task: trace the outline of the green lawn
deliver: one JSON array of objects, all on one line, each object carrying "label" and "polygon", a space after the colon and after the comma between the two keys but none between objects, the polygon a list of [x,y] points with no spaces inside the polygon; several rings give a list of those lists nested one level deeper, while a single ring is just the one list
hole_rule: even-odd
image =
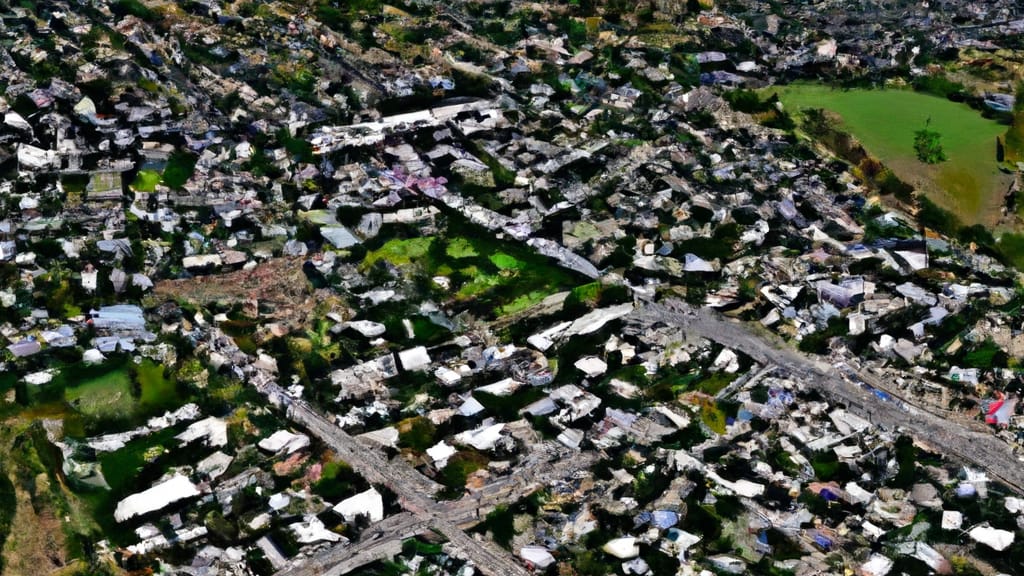
[{"label": "green lawn", "polygon": [[[1003,195],[1010,183],[1010,177],[999,172],[996,160],[996,138],[1006,132],[1006,127],[984,118],[968,106],[937,97],[908,90],[833,89],[827,86],[803,83],[769,88],[768,93],[777,92],[784,105],[794,114],[805,108],[823,108],[839,114],[843,119],[846,130],[858,139],[868,151],[892,169],[900,178],[927,193],[936,203],[958,215],[965,224],[994,224],[998,218]],[[914,133],[925,126],[930,118],[930,129],[941,134],[941,142],[949,161],[934,165],[926,165],[917,159],[914,148]]]},{"label": "green lawn", "polygon": [[164,373],[165,367],[147,359],[137,366],[137,376],[140,387],[140,407],[147,413],[153,413],[179,406],[182,402],[177,390],[177,381],[172,377],[165,377]]},{"label": "green lawn", "polygon": [[[84,416],[99,419],[129,419],[150,416],[178,407],[187,400],[178,392],[176,379],[164,376],[164,366],[147,359],[137,366],[125,363],[104,371],[92,370],[76,374],[75,370],[62,370],[54,381],[54,385],[63,386],[63,398]],[[137,379],[139,387],[139,397],[133,395],[133,377]]]},{"label": "green lawn", "polygon": [[142,192],[151,192],[155,191],[156,187],[160,182],[161,176],[159,172],[151,170],[140,170],[133,182],[132,181],[131,187],[136,190]]},{"label": "green lawn", "polygon": [[419,237],[407,239],[392,239],[385,243],[382,247],[367,254],[360,266],[361,270],[367,270],[378,261],[383,260],[397,266],[403,266],[411,264],[414,260],[418,260],[426,256],[435,237]]},{"label": "green lawn", "polygon": [[449,237],[437,236],[391,239],[374,249],[369,250],[359,266],[361,271],[368,271],[379,261],[387,262],[410,274],[414,270],[424,273],[427,277],[446,276],[451,280],[451,289],[448,293],[454,301],[468,307],[478,307],[478,312],[487,317],[505,315],[519,312],[541,301],[549,295],[577,284],[577,279],[570,273],[558,267],[553,261],[520,246],[483,234],[477,229],[458,221],[449,225]]},{"label": "green lawn", "polygon": [[65,399],[79,411],[88,416],[100,418],[112,418],[120,416],[129,416],[134,413],[135,401],[131,392],[131,381],[127,369],[119,368],[65,389]]}]

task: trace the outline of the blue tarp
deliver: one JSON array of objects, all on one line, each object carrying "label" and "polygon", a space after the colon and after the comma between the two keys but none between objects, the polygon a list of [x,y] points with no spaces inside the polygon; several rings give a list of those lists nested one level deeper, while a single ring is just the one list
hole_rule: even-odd
[{"label": "blue tarp", "polygon": [[966,483],[962,483],[958,485],[956,490],[957,496],[962,498],[966,498],[975,496],[976,492],[976,487],[972,484]]},{"label": "blue tarp", "polygon": [[657,510],[652,513],[652,524],[658,528],[663,529],[669,528],[677,524],[679,520],[679,516],[674,512],[667,510]]},{"label": "blue tarp", "polygon": [[645,511],[638,514],[634,520],[636,527],[645,524],[650,524],[655,527],[661,529],[667,529],[676,525],[679,521],[679,515],[673,511],[667,510],[656,510],[652,512]]},{"label": "blue tarp", "polygon": [[454,80],[450,78],[440,77],[433,77],[428,80],[431,85],[435,89],[439,87],[445,90],[452,90],[455,88],[455,84]]}]

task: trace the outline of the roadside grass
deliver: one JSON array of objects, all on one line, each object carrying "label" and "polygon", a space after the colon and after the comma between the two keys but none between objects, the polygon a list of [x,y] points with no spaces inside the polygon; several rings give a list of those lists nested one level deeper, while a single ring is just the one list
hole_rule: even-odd
[{"label": "roadside grass", "polygon": [[[910,90],[835,89],[819,84],[798,83],[766,89],[767,94],[775,92],[790,112],[796,114],[806,108],[823,108],[840,115],[847,131],[859,140],[866,150],[892,169],[898,177],[920,189],[942,207],[954,213],[966,224],[993,224],[999,219],[1002,197],[1010,183],[1010,177],[999,171],[995,155],[997,138],[1006,131],[1006,127],[986,119],[966,105]],[[914,148],[914,133],[927,125],[941,136],[942,145],[949,159],[945,162],[933,165],[924,164],[917,159]]]}]

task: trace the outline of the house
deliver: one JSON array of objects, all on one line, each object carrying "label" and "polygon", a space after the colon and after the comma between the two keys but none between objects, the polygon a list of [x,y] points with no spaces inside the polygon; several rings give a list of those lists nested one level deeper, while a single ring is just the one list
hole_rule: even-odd
[{"label": "house", "polygon": [[147,490],[129,496],[118,503],[113,516],[117,522],[123,522],[131,518],[159,510],[179,501],[200,495],[200,490],[185,476],[176,473],[169,479],[155,485]]}]

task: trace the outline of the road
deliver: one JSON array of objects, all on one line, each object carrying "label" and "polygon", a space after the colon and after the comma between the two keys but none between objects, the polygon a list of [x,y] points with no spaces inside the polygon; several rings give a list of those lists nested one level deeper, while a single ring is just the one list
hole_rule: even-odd
[{"label": "road", "polygon": [[292,400],[287,409],[290,418],[333,448],[341,459],[349,463],[370,482],[386,486],[400,496],[400,503],[408,511],[370,527],[364,534],[383,533],[384,537],[350,546],[340,545],[327,549],[310,560],[281,572],[276,576],[305,576],[340,575],[382,558],[400,548],[402,540],[431,529],[440,532],[484,573],[499,576],[527,573],[508,553],[489,542],[481,542],[467,535],[464,530],[477,525],[498,505],[513,503],[551,482],[571,476],[576,471],[589,469],[597,460],[596,454],[576,452],[551,443],[543,444],[526,457],[513,473],[487,485],[484,489],[455,501],[437,502],[432,497],[440,487],[401,460],[386,461],[377,447],[362,443],[325,419],[303,402]]},{"label": "road", "polygon": [[[890,430],[902,430],[935,451],[985,471],[993,479],[1004,483],[1016,492],[1024,494],[1024,467],[1008,445],[990,433],[967,429],[955,422],[913,405],[908,399],[903,402],[883,400],[869,390],[839,376],[829,364],[798,353],[780,342],[770,342],[768,338],[756,334],[742,323],[726,319],[711,309],[695,309],[679,300],[645,304],[627,318],[634,330],[658,324],[676,327],[742,352],[763,365],[775,364],[799,379],[802,383],[867,418],[874,424]],[[869,383],[875,380],[872,376],[850,368],[863,381]]]},{"label": "road", "polygon": [[365,530],[360,541],[351,545],[335,545],[322,551],[315,556],[293,565],[277,573],[276,576],[300,576],[314,574],[318,576],[340,576],[373,562],[392,558],[400,552],[403,541],[429,530],[429,526],[412,513],[404,512],[387,518]]},{"label": "road", "polygon": [[[288,417],[333,448],[339,456],[371,483],[386,486],[400,497],[400,504],[407,510],[397,526],[391,527],[383,524],[371,527],[367,532],[388,532],[384,542],[365,542],[351,547],[337,546],[322,553],[310,561],[281,573],[277,576],[319,576],[323,574],[339,575],[378,559],[377,555],[394,550],[395,543],[412,536],[411,527],[416,526],[419,533],[429,528],[441,533],[484,574],[495,576],[529,575],[506,551],[487,541],[479,541],[469,536],[463,529],[476,525],[496,506],[514,502],[552,481],[564,478],[579,470],[586,470],[597,460],[596,455],[578,453],[549,443],[527,456],[526,461],[508,476],[488,485],[484,490],[452,502],[438,502],[432,497],[441,487],[418,472],[402,460],[386,460],[379,449],[369,444],[365,445],[329,421],[301,400],[286,401]],[[265,381],[260,387],[268,395],[283,395],[283,391],[274,384]]]},{"label": "road", "polygon": [[[440,486],[422,475],[401,459],[387,460],[380,450],[361,443],[300,399],[286,402],[288,418],[304,428],[334,450],[340,458],[371,483],[385,486],[397,495],[402,506],[419,520],[445,536],[467,559],[471,560],[479,571],[490,576],[525,576],[530,574],[504,550],[490,542],[476,540],[468,535],[451,520],[443,506],[432,498]],[[272,383],[265,383],[263,387],[268,395],[283,395],[283,391]],[[300,574],[317,574],[311,571]]]},{"label": "road", "polygon": [[[385,486],[398,496],[401,506],[416,519],[446,537],[462,556],[471,561],[479,571],[488,576],[527,576],[531,574],[507,552],[491,542],[476,540],[468,535],[450,519],[450,510],[433,498],[441,486],[422,475],[402,459],[388,460],[380,450],[369,443],[363,444],[333,423],[303,400],[293,398],[277,384],[275,375],[253,363],[253,358],[240,350],[231,338],[226,336],[218,328],[213,328],[207,341],[211,349],[233,359],[235,366],[259,392],[267,397],[271,404],[283,408],[289,418],[332,449],[343,460],[370,483]],[[291,576],[319,576],[324,572],[314,559],[307,567],[297,567]]]}]

